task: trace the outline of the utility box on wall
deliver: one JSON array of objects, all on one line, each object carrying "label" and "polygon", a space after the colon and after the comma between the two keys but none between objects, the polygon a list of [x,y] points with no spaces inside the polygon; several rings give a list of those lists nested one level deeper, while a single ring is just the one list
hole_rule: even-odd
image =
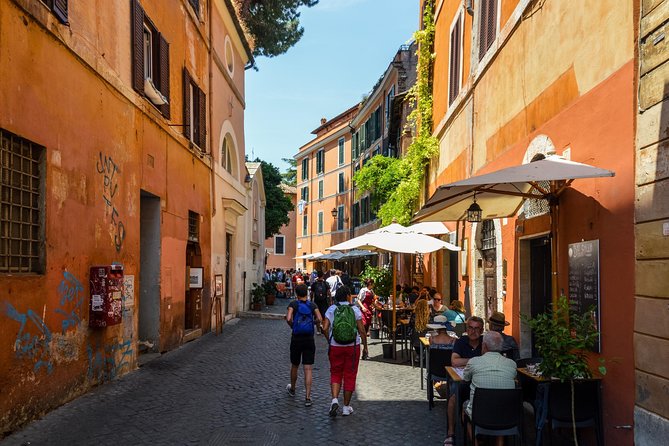
[{"label": "utility box on wall", "polygon": [[90,291],[89,314],[89,327],[94,328],[102,328],[119,324],[122,322],[122,297],[124,274],[122,265],[107,265],[105,266],[94,266],[90,268]]}]

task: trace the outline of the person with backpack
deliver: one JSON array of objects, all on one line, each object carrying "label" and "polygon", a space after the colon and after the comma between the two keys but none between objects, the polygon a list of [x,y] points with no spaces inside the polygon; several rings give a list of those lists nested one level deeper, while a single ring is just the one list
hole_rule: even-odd
[{"label": "person with backpack", "polygon": [[336,417],[339,409],[339,394],[343,383],[344,403],[342,411],[343,417],[353,414],[353,409],[350,404],[351,398],[355,388],[357,374],[360,357],[360,343],[364,344],[362,352],[364,356],[368,355],[367,339],[362,320],[362,315],[359,308],[350,302],[350,290],[343,285],[335,292],[335,303],[327,309],[323,323],[323,332],[328,334],[330,368],[331,376],[330,380],[332,400],[329,412],[329,417]]},{"label": "person with backpack", "polygon": [[324,315],[331,303],[329,284],[323,279],[323,272],[319,270],[317,273],[316,280],[312,283],[311,288],[311,299],[317,306],[321,314]]},{"label": "person with backpack", "polygon": [[322,317],[316,304],[307,300],[308,289],[306,285],[300,284],[295,287],[295,291],[297,299],[290,302],[285,318],[292,331],[290,350],[290,359],[291,363],[290,382],[287,386],[287,390],[290,396],[295,396],[297,376],[300,362],[303,366],[305,383],[305,406],[309,408],[312,404],[311,397],[312,373],[315,355],[314,324],[322,325]]},{"label": "person with backpack", "polygon": [[340,277],[341,272],[331,268],[330,272],[330,276],[326,280],[329,286],[330,290],[330,294],[334,303],[335,292],[336,294],[337,289],[344,285]]}]

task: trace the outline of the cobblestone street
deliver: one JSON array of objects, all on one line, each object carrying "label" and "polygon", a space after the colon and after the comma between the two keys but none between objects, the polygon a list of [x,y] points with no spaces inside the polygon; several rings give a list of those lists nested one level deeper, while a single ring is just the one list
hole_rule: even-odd
[{"label": "cobblestone street", "polygon": [[[357,387],[352,404],[355,410],[353,416],[329,418],[329,368],[326,343],[322,336],[317,336],[317,354],[312,395],[313,407],[304,407],[304,389],[301,369],[296,397],[289,397],[285,388],[290,379],[288,354],[290,331],[283,320],[263,318],[242,318],[226,325],[221,336],[208,334],[152,361],[120,379],[104,385],[54,411],[3,440],[0,445],[124,445],[128,444],[175,445],[275,445],[313,443],[329,444],[440,445],[445,437],[446,403],[441,401],[429,412],[424,390],[420,389],[419,368],[384,362],[379,340],[370,341],[370,361],[361,361]],[[282,303],[271,310],[278,312],[285,308]]]}]

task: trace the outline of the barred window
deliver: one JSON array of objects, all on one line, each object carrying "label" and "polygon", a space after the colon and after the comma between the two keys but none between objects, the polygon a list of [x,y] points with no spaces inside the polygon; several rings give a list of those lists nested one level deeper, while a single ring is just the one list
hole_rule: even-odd
[{"label": "barred window", "polygon": [[492,249],[496,247],[495,229],[493,220],[484,220],[482,224],[482,231],[481,235],[482,239],[482,250]]},{"label": "barred window", "polygon": [[45,268],[44,235],[45,148],[0,128],[0,273],[43,273]]},{"label": "barred window", "polygon": [[199,231],[200,227],[199,222],[199,214],[191,211],[189,211],[188,220],[188,240],[194,242],[199,242]]}]

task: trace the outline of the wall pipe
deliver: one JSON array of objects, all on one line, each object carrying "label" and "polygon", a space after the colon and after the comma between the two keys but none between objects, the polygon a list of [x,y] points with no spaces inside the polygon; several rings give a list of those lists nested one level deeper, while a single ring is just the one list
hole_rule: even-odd
[{"label": "wall pipe", "polygon": [[466,10],[469,15],[472,16],[474,15],[473,2],[473,0],[466,0]]}]

